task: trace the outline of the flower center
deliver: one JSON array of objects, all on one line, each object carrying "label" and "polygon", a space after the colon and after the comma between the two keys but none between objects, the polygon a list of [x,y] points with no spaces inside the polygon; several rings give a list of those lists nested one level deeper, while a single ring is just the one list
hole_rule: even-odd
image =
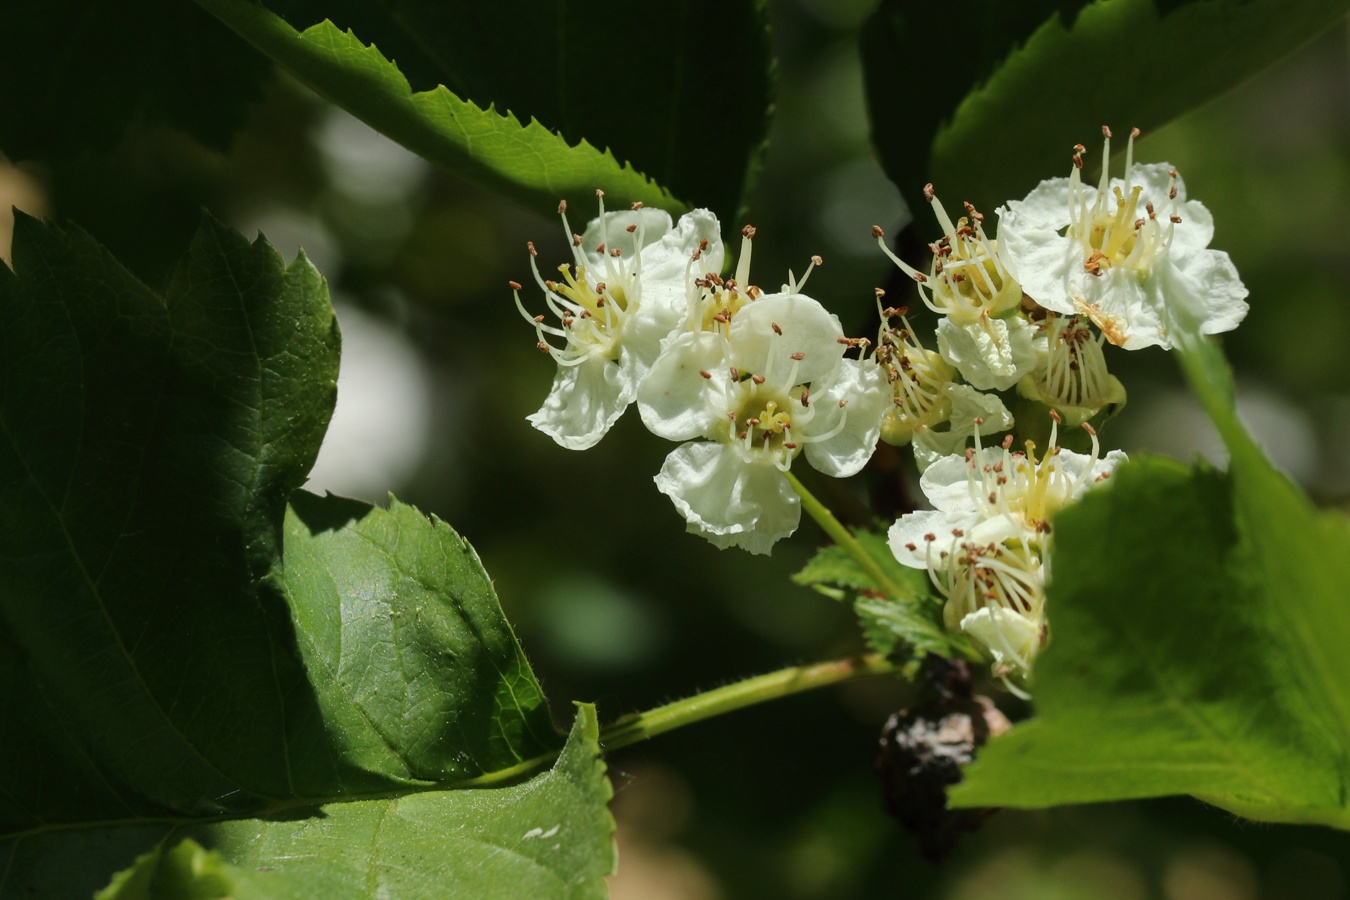
[{"label": "flower center", "polygon": [[800,385],[793,389],[801,392],[795,400],[766,384],[762,377],[746,374],[733,387],[736,404],[728,416],[729,441],[739,447],[748,461],[755,459],[772,462],[785,471],[800,448],[801,442],[795,439],[794,424],[800,427],[810,422],[814,415],[809,399],[809,388]]},{"label": "flower center", "polygon": [[1181,220],[1174,212],[1177,194],[1175,170],[1167,199],[1168,213],[1161,222],[1151,200],[1146,200],[1140,209],[1142,186],[1133,183],[1132,144],[1139,131],[1133,128],[1129,140],[1123,186],[1110,184],[1109,169],[1111,132],[1103,127],[1104,143],[1101,181],[1095,192],[1083,187],[1081,179],[1083,145],[1075,146],[1074,165],[1070,175],[1070,224],[1067,233],[1079,242],[1084,256],[1084,268],[1091,274],[1099,276],[1107,269],[1119,267],[1147,272],[1170,245],[1175,224]]},{"label": "flower center", "polygon": [[924,197],[931,204],[945,235],[929,247],[934,257],[929,275],[924,275],[903,262],[886,246],[882,229],[874,226],[873,233],[884,252],[919,285],[919,293],[928,307],[937,313],[948,316],[958,325],[970,325],[988,315],[998,315],[1019,306],[1022,294],[1021,287],[1010,275],[997,253],[996,243],[983,232],[984,216],[969,203],[964,204],[967,214],[954,223],[928,183],[924,188]]},{"label": "flower center", "polygon": [[[607,248],[609,234],[602,193],[598,190],[602,242],[593,250],[603,258],[604,280],[591,280],[587,275],[587,260],[580,235],[570,233],[564,200],[558,208],[565,232],[571,234],[573,265],[559,265],[561,282],[542,279],[536,261],[537,251],[532,241],[528,245],[531,266],[535,280],[542,290],[549,310],[559,318],[561,327],[545,324],[546,315],[531,316],[520,300],[518,283],[511,283],[519,313],[535,327],[539,349],[550,354],[561,366],[574,366],[596,356],[613,361],[620,359],[623,322],[639,306],[641,287],[641,249],[644,245],[644,230],[640,220],[625,229],[632,238],[633,253],[626,259],[619,247]],[[566,345],[560,349],[547,340],[546,335],[564,338]],[[634,211],[641,208],[641,203],[632,205]]]},{"label": "flower center", "polygon": [[1002,515],[1022,526],[1027,532],[1029,541],[1044,544],[1050,532],[1052,519],[1086,484],[1100,455],[1100,445],[1094,429],[1085,422],[1082,426],[1092,437],[1092,450],[1090,458],[1075,476],[1060,463],[1061,448],[1057,444],[1057,427],[1062,418],[1052,410],[1053,422],[1049,449],[1038,461],[1034,442],[1027,441],[1024,451],[1011,451],[1013,440],[1010,434],[1002,443],[1000,452],[986,452],[981,448],[979,430],[975,431],[975,448],[966,450],[968,487],[972,501],[985,508],[988,517]]},{"label": "flower center", "polygon": [[883,366],[892,394],[892,405],[886,412],[882,428],[883,439],[894,445],[904,445],[919,429],[937,425],[947,420],[952,411],[947,389],[954,377],[954,369],[937,352],[926,350],[915,337],[904,309],[882,309],[883,321],[898,315],[904,324],[898,329],[884,325],[878,340],[877,360]]},{"label": "flower center", "polygon": [[1048,351],[1044,373],[1038,387],[1049,405],[1100,408],[1112,400],[1112,378],[1108,372],[1102,347],[1103,336],[1094,337],[1090,325],[1079,316],[1064,317],[1051,314],[1042,327],[1048,330]]},{"label": "flower center", "polygon": [[936,582],[948,600],[943,614],[949,628],[958,629],[961,620],[971,613],[988,606],[1006,609],[1029,618],[1039,618],[1043,611],[1045,601],[1043,572],[1039,553],[1020,541],[991,542],[986,544],[965,541],[955,545],[953,551],[941,553],[947,583]]}]

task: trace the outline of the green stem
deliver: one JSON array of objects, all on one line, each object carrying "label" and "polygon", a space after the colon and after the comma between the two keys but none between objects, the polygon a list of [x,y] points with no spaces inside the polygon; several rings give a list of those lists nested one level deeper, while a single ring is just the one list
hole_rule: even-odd
[{"label": "green stem", "polygon": [[901,664],[876,653],[806,666],[791,667],[717,688],[640,713],[624,717],[600,730],[600,744],[607,751],[627,746],[677,728],[748,706],[828,685],[869,677],[899,673]]},{"label": "green stem", "polygon": [[902,591],[889,577],[874,558],[864,549],[851,532],[837,520],[831,511],[815,498],[795,476],[788,471],[785,476],[801,500],[804,509],[839,546],[845,550],[868,576],[889,596],[898,600],[910,599],[909,592]]}]

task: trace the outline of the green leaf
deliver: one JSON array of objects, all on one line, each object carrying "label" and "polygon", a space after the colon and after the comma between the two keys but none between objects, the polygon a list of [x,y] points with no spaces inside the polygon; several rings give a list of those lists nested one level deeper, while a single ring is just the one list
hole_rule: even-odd
[{"label": "green leaf", "polygon": [[7,3],[0,6],[0,32],[5,38],[5,52],[0,55],[0,90],[5,98],[5,113],[0,118],[0,151],[12,159],[74,157],[84,151],[107,149],[116,143],[130,122],[140,117],[180,127],[209,147],[224,150],[235,130],[243,124],[250,104],[262,98],[262,82],[271,73],[270,63],[202,10],[178,0],[143,0],[125,5],[89,0],[45,0],[39,3]]},{"label": "green leaf", "polygon": [[638,201],[678,214],[689,208],[649,178],[580,137],[571,142],[533,119],[523,126],[514,114],[462,99],[441,85],[416,94],[398,68],[375,47],[325,21],[299,32],[254,0],[197,0],[200,5],[305,84],[413,152],[477,184],[500,193],[542,213],[554,211],[560,199],[578,201],[593,197],[596,189],[604,189],[612,208]]},{"label": "green leaf", "polygon": [[1201,340],[1183,354],[1183,365],[1230,448],[1230,475],[1153,459],[1132,462],[1056,521],[1055,578],[1048,591],[1054,637],[1035,667],[1036,718],[990,744],[952,796],[959,805],[1032,806],[1188,793],[1241,815],[1271,821],[1324,823],[1350,829],[1347,785],[1350,775],[1350,610],[1343,591],[1350,578],[1350,533],[1341,517],[1316,513],[1302,494],[1270,465],[1237,421],[1231,404],[1232,378],[1213,343]]},{"label": "green leaf", "polygon": [[[229,862],[252,869],[279,840],[275,869],[294,868],[293,854],[327,859],[338,897],[434,879],[476,897],[482,871],[521,878],[525,889],[582,878],[575,895],[591,893],[612,864],[604,776],[595,758],[593,714],[581,715],[585,763],[560,764],[554,773],[573,786],[522,797],[510,784],[554,760],[559,746],[544,699],[473,550],[447,526],[393,500],[390,510],[294,492],[311,466],[333,407],[339,340],[324,281],[302,256],[286,267],[273,249],[206,220],[161,298],[138,282],[86,236],[18,217],[13,272],[0,268],[0,580],[0,867],[2,890],[44,896],[89,896],[116,871],[134,866],[110,891],[148,891],[177,872],[216,870],[189,848],[136,859],[185,835]],[[566,837],[528,862],[501,836],[575,794]],[[444,830],[468,835],[453,856]],[[236,896],[260,896],[236,878]],[[308,873],[289,895],[306,896]],[[406,833],[408,849],[383,841]]]},{"label": "green leaf", "polygon": [[219,853],[206,850],[191,839],[185,839],[172,849],[166,849],[163,843],[136,859],[132,867],[117,874],[109,885],[95,895],[94,900],[215,900],[240,896],[240,882],[249,883],[247,874],[223,861]]},{"label": "green leaf", "polygon": [[901,565],[890,551],[884,532],[858,527],[852,531],[860,547],[907,596],[893,598],[838,544],[821,547],[801,571],[792,576],[794,583],[812,587],[835,599],[851,598],[869,648],[888,655],[909,647],[920,656],[930,652],[949,656],[953,654],[952,644],[941,622],[941,604],[931,595],[927,573]]},{"label": "green leaf", "polygon": [[294,618],[300,649],[325,725],[364,769],[398,780],[460,781],[500,773],[556,751],[558,743],[541,690],[503,614],[486,572],[469,544],[445,524],[393,499],[388,511],[336,497],[320,498],[301,492],[294,495],[287,518],[283,590]]},{"label": "green leaf", "polygon": [[[220,859],[235,864],[215,867],[233,875],[238,900],[262,897],[301,900],[308,898],[420,897],[473,898],[604,898],[604,877],[614,870],[613,823],[605,807],[612,793],[599,754],[594,707],[580,705],[571,736],[552,770],[510,787],[417,793],[399,798],[326,805],[300,818],[248,819],[164,832],[161,845],[190,833],[189,848],[197,841],[216,848]],[[106,900],[190,895],[109,892]],[[154,871],[162,878],[167,863],[182,855],[182,843]]]},{"label": "green leaf", "polygon": [[[1069,15],[1078,4],[1042,2],[1021,10],[998,10],[1015,4],[982,3],[962,13],[961,34],[975,33],[975,80],[959,73],[966,56],[954,57],[949,45],[936,39],[944,30],[926,17],[905,28],[910,5],[890,0],[871,27],[883,31],[870,55],[869,91],[874,119],[891,116],[899,122],[878,128],[878,144],[888,171],[904,189],[930,180],[947,193],[987,210],[1024,195],[1042,179],[1068,175],[1070,147],[1081,142],[1093,149],[1102,125],[1111,125],[1120,135],[1135,126],[1147,133],[1215,97],[1284,56],[1345,16],[1350,7],[1348,0],[1206,0],[1202,2],[1164,2],[1152,0],[1098,0]],[[906,50],[927,44],[947,54],[939,66],[924,50],[917,50],[930,84],[933,72],[943,72],[936,104],[932,91],[896,111],[901,53],[882,57],[888,36],[892,44],[904,38]],[[1001,42],[1007,57],[985,77],[990,51]],[[930,141],[929,164],[921,170],[913,168]],[[1040,26],[1027,36],[1033,10],[1043,14]],[[944,79],[955,70],[955,89]],[[897,124],[914,116],[912,128]]]},{"label": "green leaf", "polygon": [[[924,183],[931,180],[931,153],[934,139],[961,99],[988,79],[1001,62],[1053,15],[1071,21],[1074,14],[1092,0],[981,0],[963,5],[959,15],[943,4],[920,4],[907,0],[883,0],[863,25],[860,40],[871,135],[884,171],[908,198],[917,198]],[[956,26],[960,32],[959,48],[948,40],[935,39]],[[966,190],[963,183],[938,183],[938,189]],[[930,90],[940,72],[941,93],[935,94]]]},{"label": "green leaf", "polygon": [[447,4],[433,0],[400,0],[395,4],[366,0],[267,0],[267,5],[298,29],[329,19],[379,47],[396,62],[415,90],[430,90],[441,84],[478,106],[508,109],[523,120],[533,118],[573,142],[583,140],[611,151],[690,204],[712,208],[725,223],[733,222],[766,135],[772,85],[767,13],[763,0],[726,0],[716,5],[716,40],[710,40],[707,7],[689,0],[637,4],[621,0],[545,3],[517,0]]}]

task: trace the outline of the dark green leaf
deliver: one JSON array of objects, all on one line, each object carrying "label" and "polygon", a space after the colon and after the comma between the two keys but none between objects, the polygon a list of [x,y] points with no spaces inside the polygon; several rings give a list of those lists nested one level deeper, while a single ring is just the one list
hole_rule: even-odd
[{"label": "dark green leaf", "polygon": [[0,6],[0,35],[4,36],[4,52],[0,54],[0,90],[5,98],[4,114],[0,116],[0,150],[13,159],[65,157],[109,147],[119,139],[128,123],[137,118],[163,121],[183,129],[212,148],[224,149],[234,131],[244,122],[248,105],[262,97],[261,83],[272,71],[267,61],[204,11],[178,0],[145,0],[124,4],[79,0],[47,0],[31,3],[6,3]]},{"label": "dark green leaf", "polygon": [[1214,344],[1201,342],[1183,356],[1192,383],[1227,441],[1232,459],[1230,476],[1153,459],[1129,463],[1104,487],[1060,515],[1049,606],[1055,638],[1035,666],[1036,718],[989,745],[952,798],[961,805],[1033,806],[1186,793],[1250,818],[1350,826],[1347,787],[1350,775],[1350,610],[1344,588],[1350,581],[1350,533],[1342,517],[1316,513],[1296,488],[1273,470],[1234,417],[1231,378]]},{"label": "dark green leaf", "polygon": [[1023,196],[1042,179],[1068,175],[1070,147],[1084,142],[1094,154],[1088,162],[1095,166],[1101,125],[1111,125],[1120,135],[1135,126],[1147,133],[1211,99],[1284,56],[1345,16],[1348,0],[1209,0],[1197,2],[1150,0],[1098,0],[1094,2],[981,3],[961,11],[958,44],[941,39],[954,27],[954,14],[937,6],[925,14],[913,4],[888,0],[869,24],[865,44],[869,98],[877,144],[888,172],[910,196],[923,181],[935,181],[940,194],[969,201],[986,210]]},{"label": "dark green leaf", "polygon": [[635,3],[619,0],[549,3],[515,0],[446,4],[432,0],[337,0],[267,0],[267,5],[300,29],[328,19],[374,44],[392,58],[416,91],[443,85],[478,106],[509,110],[523,121],[533,118],[573,143],[583,140],[609,150],[689,204],[711,208],[730,224],[744,196],[750,170],[766,137],[771,88],[771,62],[766,9],[762,0],[732,0],[711,6],[689,0],[661,3]]},{"label": "dark green leaf", "polygon": [[354,501],[296,493],[286,523],[284,591],[294,617],[301,653],[327,727],[362,767],[401,780],[462,780],[491,775],[555,750],[559,741],[552,727],[544,697],[501,610],[489,580],[472,548],[447,525],[394,500],[388,512]]},{"label": "dark green leaf", "polygon": [[[570,739],[552,770],[512,787],[415,793],[400,798],[349,802],[269,817],[162,830],[161,847],[191,835],[172,851],[150,854],[120,876],[100,900],[227,896],[213,893],[136,892],[137,887],[154,879],[168,885],[185,884],[183,865],[190,858],[206,871],[194,874],[203,887],[228,879],[237,900],[388,897],[411,898],[589,898],[606,896],[603,879],[614,870],[613,823],[605,807],[611,792],[599,754],[594,708],[581,704]],[[209,855],[198,844],[216,848]]]},{"label": "dark green leaf", "polygon": [[512,112],[462,99],[443,85],[415,93],[401,70],[376,47],[324,20],[300,33],[253,0],[198,0],[199,5],[210,11],[283,68],[321,94],[417,154],[469,180],[499,192],[539,212],[553,212],[560,199],[589,202],[598,187],[607,193],[612,209],[638,201],[679,214],[688,207],[627,162],[621,164],[611,152],[596,149],[591,135],[563,136],[532,119],[525,124]]},{"label": "dark green leaf", "polygon": [[[909,0],[883,0],[864,24],[860,37],[871,132],[883,169],[906,197],[916,201],[925,182],[931,180],[931,155],[933,140],[963,97],[986,81],[1003,60],[1054,15],[1070,23],[1078,10],[1092,0],[983,0],[963,5],[959,14],[946,5],[913,3]],[[964,183],[938,184],[938,190],[966,191]],[[946,40],[953,28],[958,29],[959,41]]]},{"label": "dark green leaf", "polygon": [[[550,803],[548,790],[524,799],[496,788],[459,794],[444,789],[488,786],[523,777],[554,758],[559,744],[540,691],[472,549],[448,527],[396,502],[386,511],[351,501],[296,494],[289,515],[285,503],[312,464],[333,406],[339,338],[323,280],[302,256],[288,268],[263,239],[253,244],[207,219],[161,298],[136,281],[87,236],[19,217],[14,247],[15,273],[0,268],[0,511],[0,678],[0,854],[0,893],[85,897],[147,852],[184,833],[236,865],[256,866],[272,838],[320,842],[336,873],[350,857],[390,869],[390,885],[461,880],[473,897],[479,870],[508,873],[521,855],[487,863],[475,855],[497,828],[527,833]],[[540,857],[517,873],[527,887],[585,876],[584,896],[610,866],[604,780],[590,750],[586,768],[559,764],[576,794],[597,804],[572,815],[556,866]],[[116,889],[134,892],[206,858],[181,849],[138,862]],[[427,835],[469,809],[483,834],[447,857]],[[408,829],[412,863],[379,856],[371,828],[384,819],[389,832]],[[363,896],[347,871],[340,896]],[[237,896],[259,896],[236,880]],[[593,751],[593,715],[584,724]]]},{"label": "dark green leaf", "polygon": [[929,652],[952,656],[952,646],[941,620],[941,603],[930,594],[927,572],[902,566],[891,553],[884,532],[858,528],[853,533],[864,552],[876,562],[891,581],[907,594],[903,597],[890,597],[842,546],[832,545],[821,548],[801,571],[792,576],[795,583],[813,587],[836,599],[851,599],[869,647],[887,655],[910,647],[920,656]]}]

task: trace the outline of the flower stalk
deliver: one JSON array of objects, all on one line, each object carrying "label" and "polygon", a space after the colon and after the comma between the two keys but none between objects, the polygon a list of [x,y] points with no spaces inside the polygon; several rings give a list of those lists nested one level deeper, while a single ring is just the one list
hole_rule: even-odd
[{"label": "flower stalk", "polygon": [[790,667],[730,684],[639,713],[623,717],[601,730],[599,742],[604,750],[611,751],[637,743],[668,731],[739,709],[821,687],[866,678],[900,673],[903,663],[889,659],[881,654],[873,653],[860,656],[834,660],[811,665]]},{"label": "flower stalk", "polygon": [[862,546],[853,535],[795,476],[788,472],[786,476],[793,489],[800,498],[803,509],[815,520],[831,539],[845,551],[887,596],[900,600],[910,599],[910,592],[903,591],[885,572],[880,565]]}]

